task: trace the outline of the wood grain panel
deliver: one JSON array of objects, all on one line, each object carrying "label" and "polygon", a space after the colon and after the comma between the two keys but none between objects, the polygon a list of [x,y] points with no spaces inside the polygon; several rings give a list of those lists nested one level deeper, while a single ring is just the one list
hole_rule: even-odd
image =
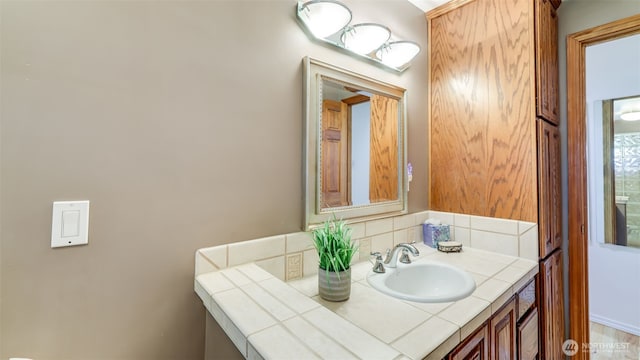
[{"label": "wood grain panel", "polygon": [[534,279],[517,292],[517,315],[518,322],[522,317],[530,308],[535,306],[536,302],[536,280]]},{"label": "wood grain panel", "polygon": [[539,347],[538,316],[537,309],[533,309],[533,310],[522,323],[518,328],[518,359],[523,360],[536,360],[540,358],[538,356],[539,352]]},{"label": "wood grain panel", "polygon": [[485,324],[472,335],[467,338],[464,342],[456,347],[451,353],[448,358],[448,360],[476,360],[489,359],[489,329],[487,324]]},{"label": "wood grain panel", "polygon": [[555,125],[559,125],[559,96],[558,49],[558,20],[555,8],[550,0],[535,0],[536,32],[536,43],[541,45],[536,48],[536,83],[537,99],[536,103],[538,116],[542,117]]},{"label": "wood grain panel", "polygon": [[540,262],[540,293],[539,297],[541,302],[540,310],[541,342],[541,358],[546,359],[560,359],[564,358],[562,345],[565,340],[564,333],[564,308],[562,250],[557,250],[546,260]]},{"label": "wood grain panel", "polygon": [[558,127],[547,122],[541,118],[537,120],[538,134],[538,174],[539,178],[538,197],[540,205],[539,210],[539,259],[545,258],[556,249],[561,247],[562,243],[562,209],[560,149],[560,135]]},{"label": "wood grain panel", "polygon": [[348,205],[349,190],[347,185],[348,181],[348,158],[347,154],[348,150],[347,131],[347,104],[338,101],[328,100],[324,100],[322,112],[322,170],[321,174],[322,178],[322,207],[333,207]]},{"label": "wood grain panel", "polygon": [[388,97],[375,94],[371,96],[370,139],[370,192],[369,196],[371,202],[376,202],[394,200],[398,200],[398,125],[397,121],[398,107],[398,100]]},{"label": "wood grain panel", "polygon": [[535,153],[534,91],[533,4],[525,1],[477,0],[466,2],[434,18],[429,15],[430,87],[430,209],[444,211],[537,222],[537,179]]},{"label": "wood grain panel", "polygon": [[516,358],[516,311],[515,300],[513,299],[495,313],[490,320],[490,334],[491,342],[490,359],[495,360],[510,360]]}]

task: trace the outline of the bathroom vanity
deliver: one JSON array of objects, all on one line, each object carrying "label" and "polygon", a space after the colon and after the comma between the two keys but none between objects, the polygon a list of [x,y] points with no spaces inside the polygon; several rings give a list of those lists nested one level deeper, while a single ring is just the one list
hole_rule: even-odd
[{"label": "bathroom vanity", "polygon": [[[350,299],[344,302],[327,302],[317,297],[317,274],[286,282],[252,262],[215,271],[204,272],[195,276],[195,289],[208,311],[219,324],[243,356],[251,359],[312,358],[371,359],[462,359],[473,353],[494,354],[498,358],[514,358],[517,352],[520,359],[536,358],[538,337],[535,282],[538,267],[537,261],[465,247],[461,253],[442,253],[422,244],[417,244],[420,254],[413,263],[435,261],[453,265],[470,273],[476,283],[476,289],[470,296],[454,302],[440,303],[422,303],[401,300],[381,293],[369,286],[366,278],[372,267],[369,262],[360,262],[352,266],[352,291]],[[200,249],[198,254],[212,257],[212,264],[218,255],[208,249]]]}]

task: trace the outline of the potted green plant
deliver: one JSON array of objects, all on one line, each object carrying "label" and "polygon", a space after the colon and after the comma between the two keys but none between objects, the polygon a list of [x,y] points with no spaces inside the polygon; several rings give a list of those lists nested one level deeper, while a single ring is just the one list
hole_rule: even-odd
[{"label": "potted green plant", "polygon": [[318,253],[319,259],[318,284],[319,288],[319,295],[324,299],[330,301],[343,301],[348,299],[350,295],[351,285],[351,270],[350,266],[352,258],[357,251],[357,247],[351,239],[351,230],[342,220],[338,220],[334,215],[333,219],[328,220],[321,226],[312,231],[314,245]]}]

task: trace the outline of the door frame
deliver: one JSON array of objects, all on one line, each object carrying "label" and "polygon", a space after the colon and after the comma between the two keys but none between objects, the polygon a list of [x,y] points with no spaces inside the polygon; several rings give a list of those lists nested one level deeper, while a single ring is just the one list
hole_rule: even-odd
[{"label": "door frame", "polygon": [[[567,40],[567,102],[568,162],[568,204],[572,204],[568,210],[568,255],[569,259],[568,270],[569,292],[569,337],[580,345],[589,342],[588,271],[588,218],[587,197],[586,124],[586,83],[585,50],[587,46],[614,39],[640,33],[640,14],[568,35]],[[589,359],[589,354],[579,351],[574,359]]]}]

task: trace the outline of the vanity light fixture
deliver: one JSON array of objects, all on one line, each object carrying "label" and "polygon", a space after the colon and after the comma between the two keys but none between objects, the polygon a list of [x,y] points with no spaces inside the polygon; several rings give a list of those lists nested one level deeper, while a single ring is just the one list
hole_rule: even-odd
[{"label": "vanity light fixture", "polygon": [[420,48],[416,43],[409,41],[394,41],[386,44],[376,51],[376,57],[383,63],[391,67],[399,68],[407,64],[420,52]]},{"label": "vanity light fixture", "polygon": [[297,14],[299,19],[302,20],[312,34],[318,38],[324,38],[334,34],[349,24],[352,18],[351,11],[343,4],[337,1],[325,0],[313,0],[302,4],[298,2],[298,9]]},{"label": "vanity light fixture", "polygon": [[400,72],[409,67],[410,63],[420,51],[419,45],[412,41],[396,40],[391,40],[392,36],[389,28],[383,25],[372,23],[364,23],[349,25],[352,19],[351,10],[343,4],[334,0],[312,0],[310,1],[299,1],[297,5],[297,17],[300,24],[313,38],[345,50],[351,54],[368,59]]},{"label": "vanity light fixture", "polygon": [[389,39],[391,35],[391,31],[386,27],[378,24],[370,23],[364,23],[347,27],[342,33],[341,40],[345,48],[362,55],[366,55],[379,48],[385,44]]}]

